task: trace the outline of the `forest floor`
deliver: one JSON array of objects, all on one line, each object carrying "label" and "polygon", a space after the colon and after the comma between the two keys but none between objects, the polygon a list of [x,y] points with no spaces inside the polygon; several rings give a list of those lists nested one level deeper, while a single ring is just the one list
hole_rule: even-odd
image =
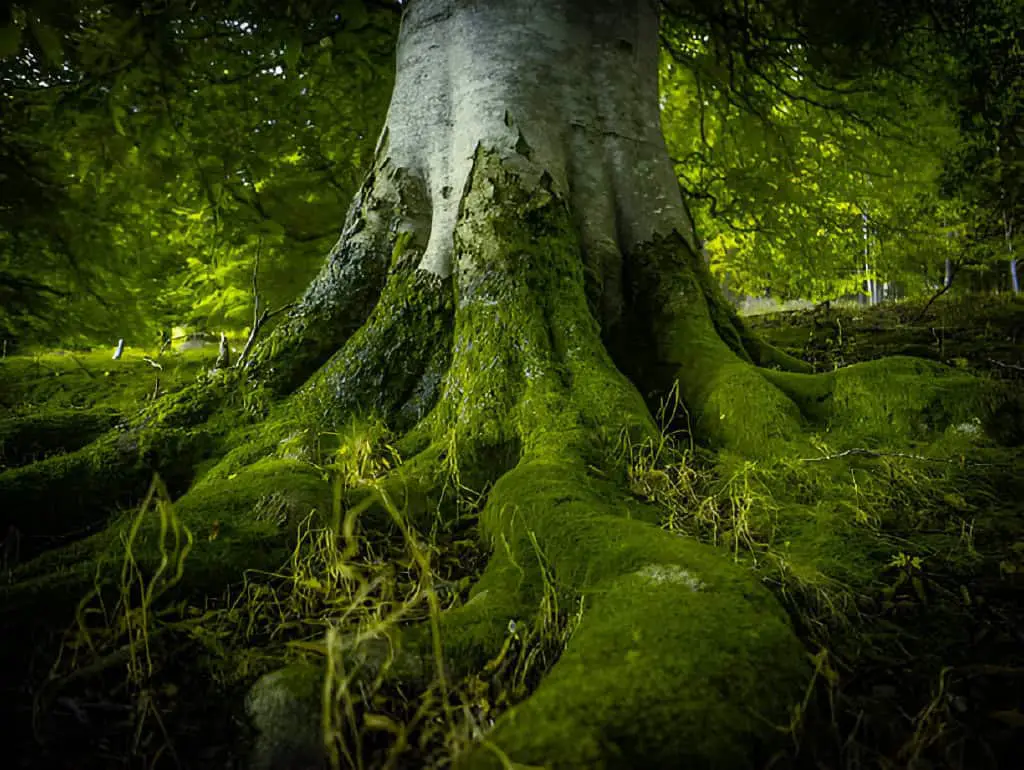
[{"label": "forest floor", "polygon": [[[0,765],[12,768],[242,768],[252,734],[241,709],[247,690],[259,676],[290,661],[321,658],[325,630],[364,623],[429,620],[431,613],[461,602],[486,561],[468,516],[460,530],[370,535],[348,532],[342,542],[312,526],[301,529],[290,558],[274,572],[253,572],[218,596],[176,596],[165,601],[150,592],[132,561],[128,534],[120,600],[113,607],[85,594],[75,616],[29,630],[5,603],[17,590],[23,555],[48,551],[89,533],[73,532],[38,543],[25,543],[6,519],[0,499],[0,524],[6,534],[0,557],[0,616],[6,660],[0,674],[0,723],[19,727],[0,747]],[[863,597],[855,622],[819,630],[784,584],[773,585],[806,642],[818,674],[792,745],[771,767],[858,770],[862,768],[984,770],[1008,767],[1024,739],[1024,466],[1020,453],[1006,452],[1008,467],[992,477],[1015,479],[1020,483],[944,494],[915,524],[884,534],[902,545],[874,595]],[[891,355],[921,356],[995,380],[1024,381],[1024,300],[968,294],[941,298],[925,311],[923,300],[868,307],[826,307],[747,318],[758,334],[822,371]],[[13,356],[0,361],[0,472],[83,446],[160,394],[182,388],[214,363],[216,349],[149,357],[131,349],[117,362],[108,352],[51,352]],[[433,687],[416,699],[390,685],[337,697],[344,707],[332,726],[337,767],[447,767],[452,751],[471,736],[470,724],[486,723],[528,693],[558,652],[550,637],[529,648],[513,635],[494,666],[449,690]],[[159,512],[174,529],[173,508],[151,494],[138,516]],[[694,468],[694,488],[716,487],[708,466]],[[188,572],[187,548],[168,555]]]}]

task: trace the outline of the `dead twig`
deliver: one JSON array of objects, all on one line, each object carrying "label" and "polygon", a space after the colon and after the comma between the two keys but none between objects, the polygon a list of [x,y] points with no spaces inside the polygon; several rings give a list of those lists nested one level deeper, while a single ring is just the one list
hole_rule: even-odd
[{"label": "dead twig", "polygon": [[962,260],[957,260],[951,263],[951,268],[948,281],[944,283],[943,287],[931,297],[919,313],[909,323],[914,324],[923,319],[932,304],[952,287],[953,283],[963,264]]},{"label": "dead twig", "polygon": [[246,360],[261,328],[274,317],[293,308],[296,304],[290,303],[272,311],[268,309],[261,310],[261,305],[258,287],[258,274],[262,245],[262,238],[260,238],[256,250],[252,275],[253,311],[253,323],[246,342],[235,363],[235,368],[241,368]]}]

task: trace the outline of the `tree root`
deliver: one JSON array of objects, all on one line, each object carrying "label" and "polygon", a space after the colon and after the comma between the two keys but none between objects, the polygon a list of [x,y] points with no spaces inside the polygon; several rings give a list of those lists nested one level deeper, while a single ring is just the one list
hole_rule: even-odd
[{"label": "tree root", "polygon": [[614,486],[569,463],[527,460],[497,483],[480,522],[493,539],[509,545],[510,559],[528,573],[544,572],[558,595],[583,601],[582,619],[560,659],[535,693],[500,719],[482,745],[461,760],[460,767],[502,767],[490,746],[496,746],[517,762],[555,767],[626,767],[693,764],[728,767],[741,766],[776,741],[789,720],[788,709],[807,682],[808,672],[801,646],[772,596],[748,572],[714,549],[670,535],[656,527],[657,513],[637,504]]}]

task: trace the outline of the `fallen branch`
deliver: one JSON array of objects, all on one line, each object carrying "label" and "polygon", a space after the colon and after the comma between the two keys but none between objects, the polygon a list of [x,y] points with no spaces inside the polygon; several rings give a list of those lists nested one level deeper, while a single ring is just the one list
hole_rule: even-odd
[{"label": "fallen branch", "polygon": [[945,282],[942,288],[931,297],[916,317],[911,320],[909,324],[914,324],[923,319],[931,305],[951,288],[955,278],[964,264],[960,259],[951,263],[951,268],[948,281]]},{"label": "fallen branch", "polygon": [[982,466],[988,467],[993,464],[967,461],[963,458],[954,459],[930,457],[914,454],[899,452],[883,452],[861,448],[852,448],[843,451],[812,458],[800,458],[798,462],[820,462],[852,456],[862,456],[876,458],[892,457],[937,463]]},{"label": "fallen branch", "polygon": [[1024,366],[1002,362],[994,359],[989,358],[988,361],[993,364],[999,367],[1016,371],[1024,371]]}]

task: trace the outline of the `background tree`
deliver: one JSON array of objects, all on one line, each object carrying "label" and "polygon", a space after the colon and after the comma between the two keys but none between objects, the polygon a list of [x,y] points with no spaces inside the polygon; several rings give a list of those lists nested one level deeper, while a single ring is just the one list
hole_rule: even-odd
[{"label": "background tree", "polygon": [[936,24],[940,32],[954,44],[947,74],[948,87],[955,94],[961,142],[946,158],[942,188],[944,196],[962,200],[970,209],[969,235],[972,246],[972,261],[983,266],[995,263],[1002,278],[995,285],[1019,291],[1016,260],[1024,182],[1024,59],[1024,12],[1019,3],[997,1],[940,8],[935,12]]},{"label": "background tree", "polygon": [[[335,226],[362,173],[388,96],[395,17],[390,13],[371,15],[360,3],[330,12],[305,7],[278,15],[259,8],[211,7],[208,14],[167,16],[133,5],[82,5],[78,15],[50,15],[34,7],[15,9],[4,33],[3,68],[5,149],[14,172],[5,175],[12,192],[2,260],[13,277],[30,273],[39,286],[32,294],[48,301],[52,312],[33,313],[36,339],[87,342],[125,336],[131,344],[151,345],[157,329],[176,323],[240,330],[251,316],[251,275],[256,241],[263,239],[263,290],[270,305],[283,306],[301,290],[336,234]],[[32,341],[27,327],[10,325],[5,335]]]}]

